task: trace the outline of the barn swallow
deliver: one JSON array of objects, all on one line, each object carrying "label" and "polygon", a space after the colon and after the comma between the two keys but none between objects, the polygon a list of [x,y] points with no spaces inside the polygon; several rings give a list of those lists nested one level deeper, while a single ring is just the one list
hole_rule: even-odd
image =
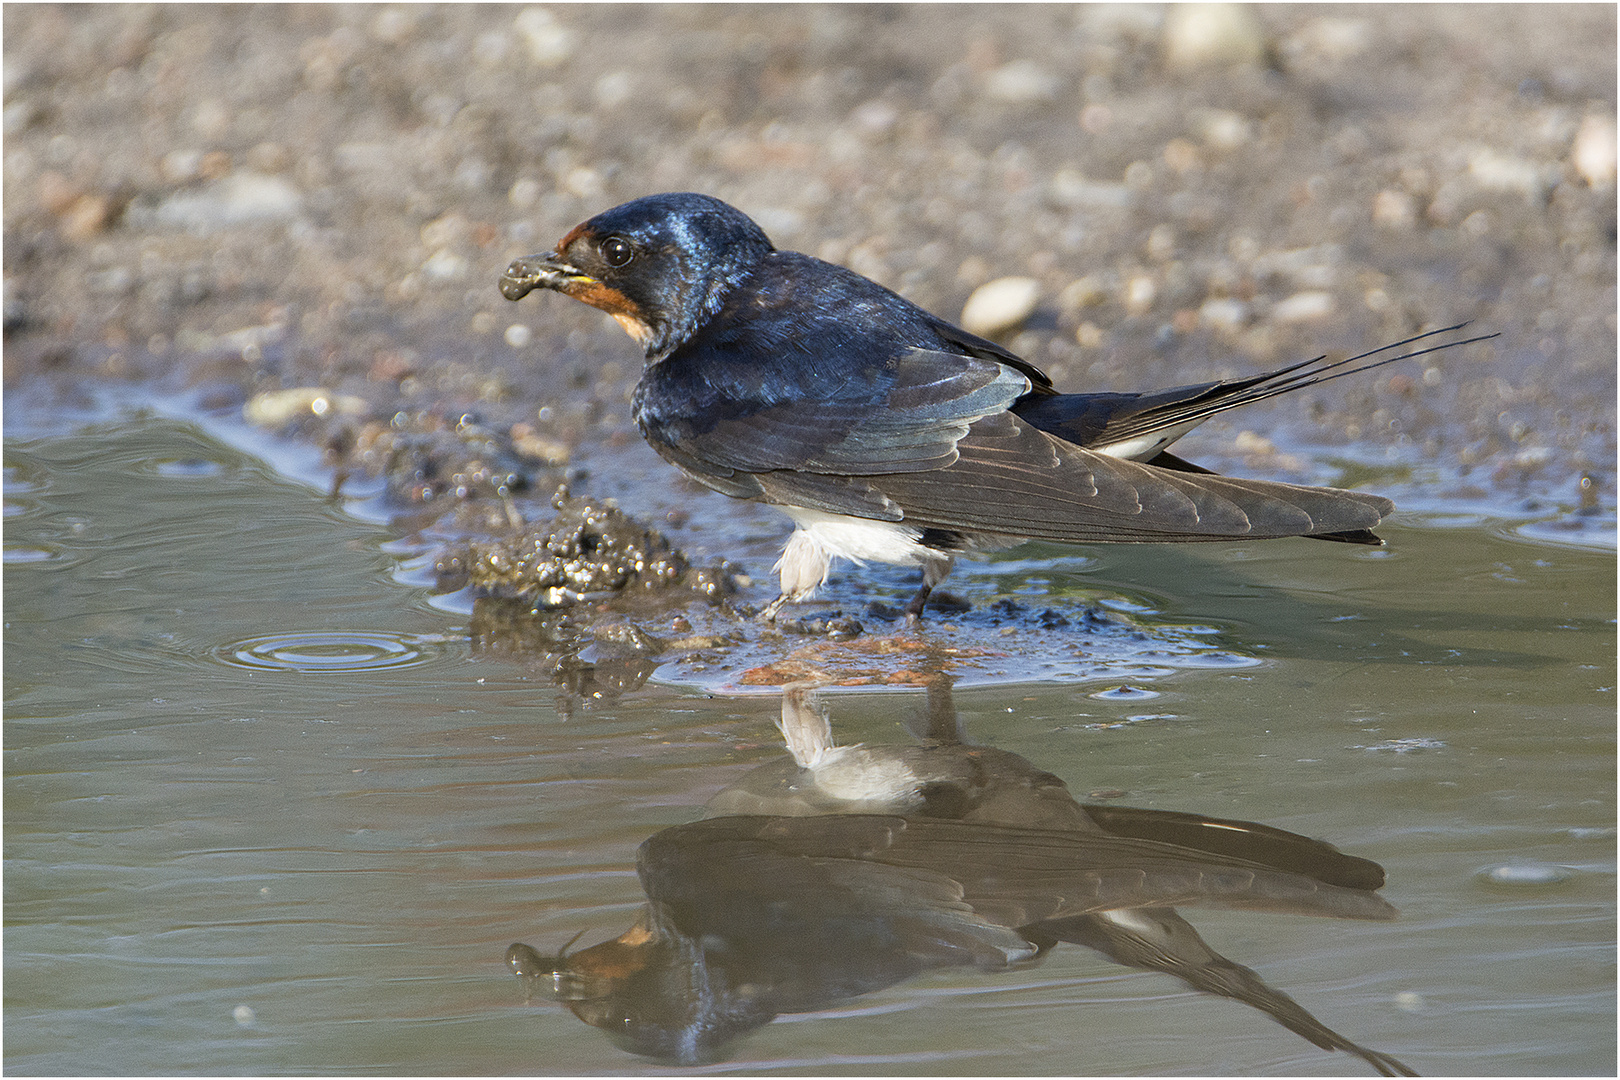
[{"label": "barn swallow", "polygon": [[1010,547],[1029,538],[1069,543],[1234,540],[1299,536],[1377,546],[1372,530],[1394,505],[1376,494],[1221,476],[1168,453],[1175,440],[1209,417],[1244,404],[1483,337],[1383,355],[1461,328],[1448,326],[1339,362],[1319,357],[1258,375],[1142,393],[1059,394],[1042,370],[1004,348],[943,321],[858,273],[802,254],[777,250],[756,222],[723,201],[694,192],[646,196],[604,212],[570,230],[553,251],[515,260],[500,279],[502,294],[514,302],[538,287],[555,290],[609,313],[645,350],[646,367],[632,398],[635,420],[654,450],[689,476],[722,494],[777,506],[796,524],[777,565],[782,593],[761,614],[773,620],[783,604],[807,599],[826,581],[833,557],[922,568],[924,582],[906,610],[913,624],[959,554]]}]

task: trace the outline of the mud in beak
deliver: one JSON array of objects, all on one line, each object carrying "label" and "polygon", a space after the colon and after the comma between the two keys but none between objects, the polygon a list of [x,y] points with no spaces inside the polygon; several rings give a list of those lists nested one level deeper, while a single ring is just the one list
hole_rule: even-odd
[{"label": "mud in beak", "polygon": [[576,268],[560,260],[554,252],[527,256],[516,260],[509,265],[499,282],[500,291],[507,300],[516,301],[538,288],[560,289],[569,282],[589,282],[595,280]]}]

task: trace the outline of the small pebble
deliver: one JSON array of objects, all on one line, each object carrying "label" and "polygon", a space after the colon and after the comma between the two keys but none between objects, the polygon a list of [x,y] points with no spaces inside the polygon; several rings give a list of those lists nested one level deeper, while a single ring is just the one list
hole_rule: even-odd
[{"label": "small pebble", "polygon": [[1416,202],[1409,193],[1387,189],[1379,192],[1374,199],[1372,214],[1373,222],[1379,226],[1395,230],[1409,230],[1416,222]]},{"label": "small pebble", "polygon": [[548,68],[557,66],[565,61],[572,55],[575,44],[573,32],[558,23],[550,12],[540,7],[525,7],[514,20],[513,27],[522,36],[530,61],[537,66]]},{"label": "small pebble", "polygon": [[1497,865],[1480,870],[1478,877],[1489,884],[1507,886],[1542,886],[1560,884],[1573,876],[1572,871],[1565,867],[1542,863],[1514,863]]},{"label": "small pebble", "polygon": [[1571,160],[1577,173],[1589,186],[1598,187],[1613,184],[1616,178],[1617,158],[1617,134],[1615,118],[1611,115],[1591,114],[1583,120],[1576,134],[1571,152]]},{"label": "small pebble", "polygon": [[259,426],[276,427],[300,415],[328,416],[332,414],[361,415],[369,411],[369,405],[364,399],[351,395],[337,394],[318,387],[303,387],[262,393],[249,400],[243,407],[244,420]]},{"label": "small pebble", "polygon": [[1165,20],[1162,42],[1165,59],[1170,66],[1183,68],[1213,65],[1257,64],[1263,59],[1265,51],[1264,29],[1251,6],[1233,3],[1172,4]]},{"label": "small pebble", "polygon": [[1199,322],[1215,329],[1230,332],[1241,329],[1249,320],[1249,306],[1242,301],[1228,297],[1215,297],[1205,301],[1198,311]]},{"label": "small pebble", "polygon": [[1076,311],[1103,303],[1107,299],[1108,292],[1106,284],[1101,275],[1089,274],[1075,280],[1063,289],[1059,296],[1059,304],[1065,311]]},{"label": "small pebble", "polygon": [[1013,104],[1036,102],[1054,98],[1061,86],[1061,78],[1032,61],[1020,59],[1005,64],[991,72],[985,84],[986,94],[992,100]]},{"label": "small pebble", "polygon": [[201,173],[202,150],[186,147],[173,150],[163,156],[159,164],[160,175],[168,182],[177,184],[191,181],[199,177]]},{"label": "small pebble", "polygon": [[142,216],[150,218],[149,224],[179,228],[200,234],[219,231],[242,225],[293,220],[303,211],[303,199],[297,189],[282,178],[249,173],[231,174],[198,192],[187,190],[171,196],[155,209]]},{"label": "small pebble", "polygon": [[1539,199],[1548,185],[1544,170],[1532,162],[1520,157],[1501,154],[1489,149],[1480,149],[1469,158],[1469,174],[1479,186],[1488,190],[1522,194],[1528,199]]},{"label": "small pebble", "polygon": [[1376,39],[1372,25],[1368,20],[1328,16],[1315,20],[1285,44],[1285,52],[1298,57],[1301,64],[1339,63],[1361,55],[1374,45]]},{"label": "small pebble", "polygon": [[1039,283],[1032,277],[1005,277],[988,282],[974,291],[963,308],[960,321],[962,326],[970,332],[986,338],[1015,329],[1023,324],[1035,310],[1039,297]]},{"label": "small pebble", "polygon": [[470,263],[464,256],[446,249],[441,249],[428,258],[421,268],[423,275],[430,280],[446,282],[462,280],[469,276]]},{"label": "small pebble", "polygon": [[1318,320],[1331,315],[1335,309],[1335,301],[1333,295],[1325,291],[1315,290],[1309,290],[1296,293],[1281,301],[1273,308],[1272,317],[1274,321],[1282,323],[1294,323]]},{"label": "small pebble", "polygon": [[1151,309],[1157,297],[1157,286],[1152,277],[1145,275],[1138,275],[1131,278],[1126,285],[1124,295],[1124,306],[1130,315],[1143,315]]},{"label": "small pebble", "polygon": [[1252,141],[1255,134],[1255,125],[1246,117],[1233,111],[1216,109],[1205,112],[1199,125],[1202,138],[1210,147],[1221,150],[1234,150]]}]

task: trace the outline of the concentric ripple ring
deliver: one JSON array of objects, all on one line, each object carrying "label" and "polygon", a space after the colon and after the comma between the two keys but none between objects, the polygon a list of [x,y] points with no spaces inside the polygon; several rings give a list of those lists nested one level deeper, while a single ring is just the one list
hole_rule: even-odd
[{"label": "concentric ripple ring", "polygon": [[307,674],[341,674],[416,666],[435,658],[446,640],[438,635],[404,635],[362,631],[313,631],[309,632],[267,635],[220,646],[212,651],[215,658],[230,665],[260,670],[292,671]]}]

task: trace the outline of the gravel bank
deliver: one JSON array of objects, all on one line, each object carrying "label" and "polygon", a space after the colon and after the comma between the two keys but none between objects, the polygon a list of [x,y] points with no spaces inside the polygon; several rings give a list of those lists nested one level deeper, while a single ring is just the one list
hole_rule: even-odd
[{"label": "gravel bank", "polygon": [[4,253],[7,396],[97,378],[169,379],[206,388],[212,403],[244,403],[268,392],[319,387],[264,422],[302,427],[351,467],[399,471],[398,497],[427,503],[453,493],[469,426],[501,475],[526,473],[548,495],[552,470],[636,438],[625,403],[640,364],[636,349],[605,316],[551,296],[509,305],[494,284],[510,258],[547,248],[579,219],[658,189],[709,191],[750,212],[779,243],[844,263],[953,318],[980,285],[1013,276],[1004,338],[1070,389],[1138,389],[1248,372],[1295,357],[1355,351],[1464,318],[1501,338],[1321,388],[1213,425],[1206,461],[1285,478],[1300,462],[1274,448],[1324,446],[1433,465],[1460,494],[1612,506],[1615,448],[1615,10],[1611,7],[602,7],[6,6]]}]

